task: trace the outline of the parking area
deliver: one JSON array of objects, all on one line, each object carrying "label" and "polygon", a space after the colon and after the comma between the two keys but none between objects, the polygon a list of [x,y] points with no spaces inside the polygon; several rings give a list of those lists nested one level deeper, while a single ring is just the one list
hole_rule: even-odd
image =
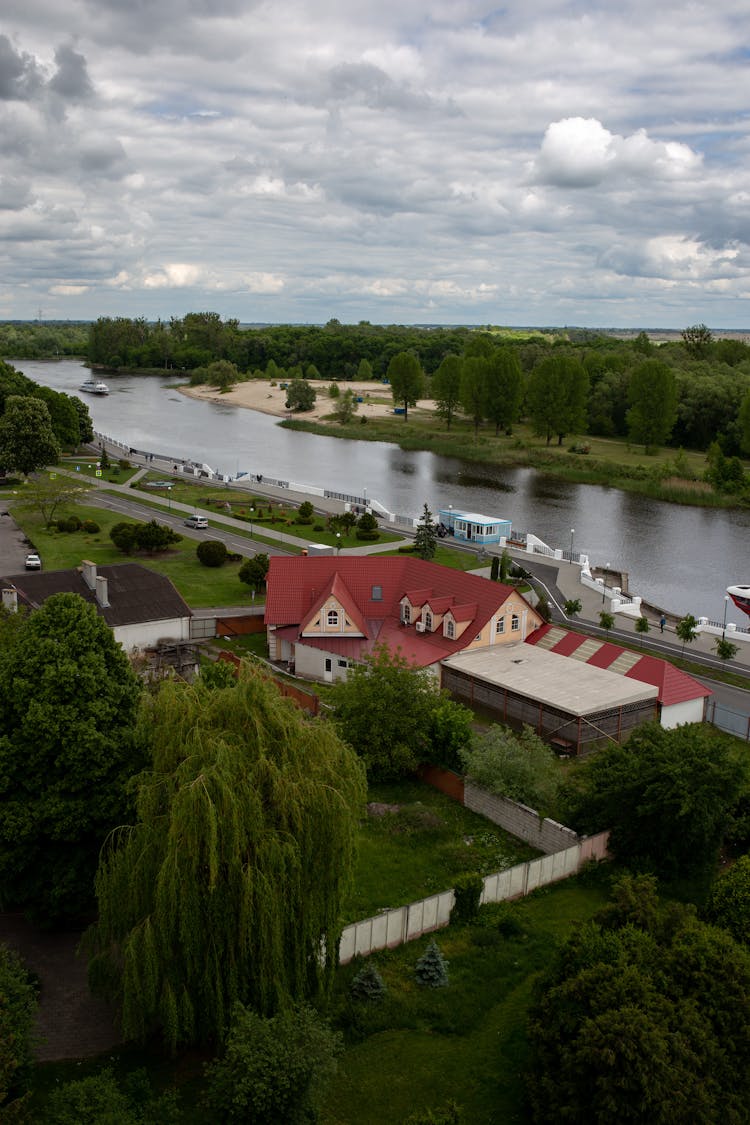
[{"label": "parking area", "polygon": [[20,574],[24,572],[26,556],[31,549],[27,542],[25,535],[8,513],[8,507],[6,499],[0,494],[0,574],[7,575]]}]

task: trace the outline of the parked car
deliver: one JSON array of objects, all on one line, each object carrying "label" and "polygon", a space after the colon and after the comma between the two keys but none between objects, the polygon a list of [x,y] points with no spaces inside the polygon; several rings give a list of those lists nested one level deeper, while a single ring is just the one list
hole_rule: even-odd
[{"label": "parked car", "polygon": [[25,564],[25,570],[41,570],[42,565],[40,557],[37,553],[30,553],[26,555]]},{"label": "parked car", "polygon": [[208,522],[207,518],[200,516],[196,514],[192,514],[184,520],[184,526],[195,529],[204,530],[208,528]]}]

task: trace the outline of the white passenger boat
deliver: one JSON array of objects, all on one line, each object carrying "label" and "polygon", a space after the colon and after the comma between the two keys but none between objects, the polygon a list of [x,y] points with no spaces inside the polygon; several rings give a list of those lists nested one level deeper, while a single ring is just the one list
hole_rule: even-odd
[{"label": "white passenger boat", "polygon": [[726,591],[729,596],[735,605],[746,614],[750,617],[750,585],[739,585],[728,586]]},{"label": "white passenger boat", "polygon": [[108,395],[110,392],[107,384],[100,380],[96,380],[91,378],[84,381],[79,388],[82,391],[98,395]]}]

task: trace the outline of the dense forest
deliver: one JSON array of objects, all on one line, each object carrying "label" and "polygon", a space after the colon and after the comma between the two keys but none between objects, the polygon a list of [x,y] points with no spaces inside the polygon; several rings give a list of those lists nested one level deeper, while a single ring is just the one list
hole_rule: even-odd
[{"label": "dense forest", "polygon": [[731,461],[750,452],[750,345],[736,338],[715,338],[703,324],[686,328],[675,341],[655,344],[645,332],[627,340],[587,330],[513,331],[463,327],[378,326],[365,322],[347,326],[334,319],[323,325],[242,327],[237,320],[223,320],[218,313],[198,312],[165,322],[134,318],[100,318],[90,325],[33,323],[0,325],[0,354],[26,356],[84,354],[92,364],[111,369],[189,371],[193,382],[205,381],[223,387],[249,378],[346,380],[361,379],[385,380],[396,358],[408,354],[418,359],[422,382],[414,390],[433,396],[449,430],[454,415],[469,418],[475,427],[507,433],[523,419],[535,432],[559,445],[569,434],[624,438],[651,452],[661,446],[708,452],[714,474],[729,491],[742,480],[742,467]]}]

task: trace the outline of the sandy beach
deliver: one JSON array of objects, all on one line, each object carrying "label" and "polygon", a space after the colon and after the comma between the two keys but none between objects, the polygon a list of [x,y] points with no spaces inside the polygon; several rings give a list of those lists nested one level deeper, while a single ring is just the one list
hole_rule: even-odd
[{"label": "sandy beach", "polygon": [[[332,412],[334,401],[328,396],[327,389],[331,382],[319,380],[310,381],[317,393],[314,409],[294,414],[286,409],[286,391],[278,385],[273,386],[269,380],[253,380],[237,384],[224,394],[206,385],[179,387],[180,392],[193,398],[230,404],[280,417],[298,417],[310,420],[319,420]],[[357,416],[384,416],[393,414],[394,405],[389,387],[371,382],[352,381],[339,383],[341,391],[351,389],[364,400],[358,404]],[[433,409],[433,400],[419,400],[417,409]]]}]

